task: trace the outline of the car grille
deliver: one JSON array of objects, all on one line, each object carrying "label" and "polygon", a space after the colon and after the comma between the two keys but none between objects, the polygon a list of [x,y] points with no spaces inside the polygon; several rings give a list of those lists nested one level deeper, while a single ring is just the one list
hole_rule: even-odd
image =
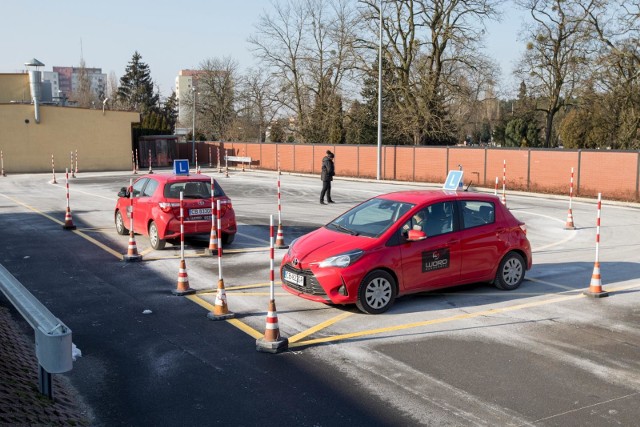
[{"label": "car grille", "polygon": [[283,269],[291,272],[305,277],[305,286],[301,286],[290,282],[282,281],[286,286],[290,288],[306,294],[317,296],[327,297],[325,292],[314,275],[311,270],[300,270],[292,268],[286,264]]}]

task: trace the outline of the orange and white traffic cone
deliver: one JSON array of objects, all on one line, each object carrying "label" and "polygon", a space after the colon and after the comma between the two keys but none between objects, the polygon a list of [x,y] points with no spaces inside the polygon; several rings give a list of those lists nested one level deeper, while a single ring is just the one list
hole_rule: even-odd
[{"label": "orange and white traffic cone", "polygon": [[69,206],[67,206],[65,216],[65,221],[63,227],[63,229],[68,230],[74,230],[77,228],[74,224],[72,219],[71,212]]},{"label": "orange and white traffic cone", "polygon": [[275,248],[280,249],[284,249],[290,247],[285,243],[284,239],[281,224],[279,224],[278,227],[275,245]]},{"label": "orange and white traffic cone", "polygon": [[569,208],[566,223],[564,229],[570,230],[574,230],[575,228],[575,226],[573,220],[572,210],[573,209]]},{"label": "orange and white traffic cone", "polygon": [[227,304],[226,293],[224,287],[224,283],[223,279],[219,279],[217,291],[215,300],[214,305],[214,311],[207,314],[207,317],[211,320],[223,320],[235,317],[235,314],[229,311]]},{"label": "orange and white traffic cone", "polygon": [[141,261],[142,257],[138,252],[133,230],[130,230],[130,234],[129,238],[127,254],[123,256],[123,260],[130,262],[137,261]]},{"label": "orange and white traffic cone", "polygon": [[181,259],[180,261],[177,285],[176,289],[171,291],[173,295],[182,296],[192,294],[196,292],[189,287],[189,283],[185,260]]},{"label": "orange and white traffic cone", "polygon": [[600,263],[596,260],[594,267],[590,284],[589,289],[582,294],[597,298],[607,297],[609,294],[608,292],[603,290],[601,280],[600,267]]},{"label": "orange and white traffic cone", "polygon": [[217,242],[218,242],[216,227],[212,226],[210,234],[210,238],[209,247],[205,250],[205,254],[208,255],[213,256],[217,255],[218,246]]},{"label": "orange and white traffic cone", "polygon": [[288,349],[288,339],[281,337],[279,329],[275,300],[273,299],[269,301],[265,332],[263,338],[256,340],[256,350],[260,352],[275,353]]}]

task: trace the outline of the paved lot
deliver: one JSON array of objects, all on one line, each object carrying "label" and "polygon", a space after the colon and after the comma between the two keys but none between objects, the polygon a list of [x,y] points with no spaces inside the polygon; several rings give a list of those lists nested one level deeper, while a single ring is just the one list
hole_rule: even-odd
[{"label": "paved lot", "polygon": [[[215,355],[224,367],[244,377],[235,386],[256,392],[266,385],[252,383],[251,363],[258,369],[298,369],[313,362],[317,375],[305,379],[318,388],[304,390],[293,373],[293,384],[274,383],[288,408],[297,407],[290,393],[295,387],[309,406],[289,410],[289,416],[305,425],[338,425],[358,421],[375,424],[494,425],[633,425],[640,414],[639,307],[640,209],[634,205],[603,203],[600,255],[603,286],[611,296],[597,300],[583,296],[594,268],[596,211],[594,201],[573,200],[574,230],[564,230],[569,200],[507,193],[507,204],[517,217],[526,222],[534,253],[534,267],[519,290],[507,293],[480,283],[445,292],[420,294],[399,299],[389,312],[380,316],[363,315],[354,307],[332,307],[301,300],[275,287],[280,330],[291,342],[288,353],[255,358],[255,341],[264,331],[269,288],[269,214],[277,216],[276,173],[249,171],[231,173],[230,178],[214,173],[234,203],[240,226],[238,238],[225,252],[222,271],[230,308],[238,317],[228,322],[208,322],[206,316],[214,301],[218,275],[217,258],[203,255],[209,239],[190,241],[186,251],[190,285],[199,293],[182,300],[187,305],[176,312],[176,298],[167,297],[177,280],[179,248],[169,245],[165,251],[151,251],[146,237],[137,236],[138,249],[145,261],[130,265],[118,260],[126,250],[128,237],[115,234],[112,209],[118,189],[128,184],[129,173],[81,174],[71,181],[71,208],[78,231],[62,231],[65,203],[64,180],[53,186],[45,175],[7,177],[0,180],[0,230],[6,235],[24,234],[23,242],[3,241],[1,262],[48,305],[68,312],[53,311],[74,330],[74,341],[85,355],[66,376],[94,410],[97,426],[118,419],[120,400],[143,405],[176,403],[164,384],[154,382],[154,399],[128,394],[105,405],[102,395],[129,385],[123,373],[131,371],[117,344],[128,342],[124,335],[144,334],[144,325],[153,329],[132,352],[136,366],[171,371],[176,349],[164,348],[180,341],[180,351],[193,355],[214,351],[200,342],[210,328],[234,340],[231,344],[216,337]],[[319,206],[319,178],[281,175],[283,231],[286,242],[325,223],[349,207],[378,193],[425,186],[338,179],[334,184],[335,205]],[[201,401],[208,401],[206,382],[181,367]],[[332,407],[336,393],[360,404],[335,404],[340,417],[334,419],[321,415]],[[62,277],[51,278],[57,289],[35,284],[47,281],[47,263],[56,264]],[[83,277],[83,295],[62,292],[60,285],[77,286],[77,278]],[[214,419],[244,420],[238,424],[255,424],[258,419],[248,413],[242,419],[220,414]],[[198,411],[187,405],[182,410],[191,421],[203,421]],[[143,330],[127,329],[124,319],[134,320]],[[32,260],[31,254],[44,250],[48,256]],[[180,328],[179,324],[198,325],[199,330]],[[252,393],[237,394],[236,404]],[[276,266],[285,250],[276,250]],[[151,309],[155,315],[144,317],[142,310]],[[33,247],[46,242],[51,248]],[[69,309],[69,299],[78,299]],[[250,404],[259,412],[261,404]]]}]

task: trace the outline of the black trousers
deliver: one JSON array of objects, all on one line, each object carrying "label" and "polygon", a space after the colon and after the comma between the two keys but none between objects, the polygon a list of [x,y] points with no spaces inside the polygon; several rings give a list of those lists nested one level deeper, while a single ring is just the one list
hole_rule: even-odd
[{"label": "black trousers", "polygon": [[332,200],[331,197],[331,181],[323,181],[323,185],[320,197],[320,201],[324,201],[325,195],[326,193],[327,200],[328,202]]}]

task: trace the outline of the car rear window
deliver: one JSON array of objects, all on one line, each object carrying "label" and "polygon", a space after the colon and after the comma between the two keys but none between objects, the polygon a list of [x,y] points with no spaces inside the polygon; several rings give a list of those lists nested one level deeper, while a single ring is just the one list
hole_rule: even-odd
[{"label": "car rear window", "polygon": [[[179,199],[181,190],[183,193],[183,197],[186,199],[209,199],[211,196],[211,183],[206,181],[180,181],[176,182],[170,182],[165,185],[164,192],[164,198]],[[215,190],[214,191],[214,197],[220,197],[225,196],[225,193],[216,181],[214,181]]]}]

